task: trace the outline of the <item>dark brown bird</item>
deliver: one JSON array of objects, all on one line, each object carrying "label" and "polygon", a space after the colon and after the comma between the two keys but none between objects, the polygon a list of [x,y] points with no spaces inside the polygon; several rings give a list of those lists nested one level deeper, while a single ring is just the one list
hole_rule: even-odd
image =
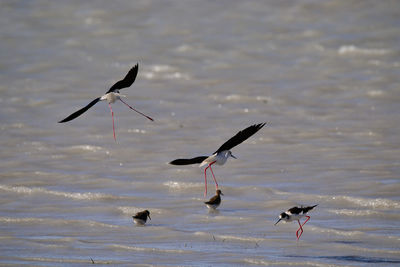
[{"label": "dark brown bird", "polygon": [[209,201],[205,202],[204,202],[210,210],[211,209],[216,209],[221,203],[221,197],[219,196],[224,194],[220,191],[222,190],[216,190],[216,195],[212,197]]},{"label": "dark brown bird", "polygon": [[132,215],[134,223],[138,225],[144,225],[146,223],[147,219],[147,216],[151,221],[150,212],[148,210],[144,210],[144,211],[136,213],[133,217]]}]

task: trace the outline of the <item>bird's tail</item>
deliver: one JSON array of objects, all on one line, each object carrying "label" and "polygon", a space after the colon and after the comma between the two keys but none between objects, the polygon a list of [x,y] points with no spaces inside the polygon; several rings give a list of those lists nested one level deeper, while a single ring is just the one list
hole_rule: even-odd
[{"label": "bird's tail", "polygon": [[317,205],[305,207],[303,208],[303,212],[304,214],[311,210],[317,206],[319,205],[317,203]]}]

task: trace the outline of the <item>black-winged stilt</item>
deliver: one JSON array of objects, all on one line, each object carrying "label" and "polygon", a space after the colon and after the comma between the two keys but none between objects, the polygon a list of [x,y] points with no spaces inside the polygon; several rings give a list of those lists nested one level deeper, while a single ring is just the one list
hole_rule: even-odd
[{"label": "black-winged stilt", "polygon": [[211,166],[214,164],[223,165],[227,160],[230,157],[236,158],[230,150],[234,147],[238,145],[253,135],[263,127],[266,123],[261,123],[250,126],[243,130],[238,132],[237,134],[224,143],[221,147],[210,156],[201,156],[189,159],[177,159],[170,162],[170,164],[175,165],[185,165],[196,164],[200,163],[200,167],[205,165],[209,165],[204,169],[205,179],[205,191],[204,195],[207,196],[207,177],[206,172],[209,167],[210,169],[216,186],[216,190],[218,190],[218,184],[216,180]]},{"label": "black-winged stilt", "polygon": [[[303,232],[303,228],[302,228],[305,224],[310,218],[310,216],[306,215],[309,211],[316,207],[318,205],[313,205],[315,206],[301,207],[295,207],[291,208],[285,212],[284,212],[279,215],[279,219],[275,224],[275,225],[281,221],[282,220],[286,222],[290,222],[296,220],[297,220],[299,225],[299,229],[296,232],[296,236],[298,241]],[[300,219],[304,217],[308,218],[303,222],[305,223],[301,224],[300,223]],[[300,235],[298,232],[301,230]]]},{"label": "black-winged stilt", "polygon": [[108,102],[112,117],[113,129],[114,140],[116,140],[114,122],[114,118],[112,109],[111,104],[118,100],[119,100],[131,109],[140,114],[144,116],[153,122],[153,119],[137,110],[132,107],[124,101],[123,101],[121,97],[127,97],[124,95],[120,94],[119,90],[125,88],[130,87],[135,80],[138,72],[138,64],[136,64],[127,74],[124,79],[117,82],[102,96],[95,99],[86,106],[75,112],[59,122],[62,123],[70,121],[78,117],[88,110],[98,102],[100,101],[107,100]]},{"label": "black-winged stilt", "polygon": [[146,222],[148,217],[151,221],[150,212],[148,210],[144,210],[144,211],[136,213],[134,216],[132,216],[134,223],[138,225],[144,225]]},{"label": "black-winged stilt", "polygon": [[221,199],[220,195],[225,195],[220,191],[222,190],[218,190],[220,189],[216,190],[216,195],[211,198],[210,199],[209,201],[205,202],[204,202],[210,210],[211,209],[216,209],[221,203]]}]

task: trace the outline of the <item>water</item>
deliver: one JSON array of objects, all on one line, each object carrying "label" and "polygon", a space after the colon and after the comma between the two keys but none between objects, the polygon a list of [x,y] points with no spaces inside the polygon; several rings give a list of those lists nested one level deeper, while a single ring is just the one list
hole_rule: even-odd
[{"label": "water", "polygon": [[[10,266],[84,266],[92,263],[130,266],[134,264],[170,266],[289,266],[361,266],[372,265],[391,266],[400,264],[400,185],[399,181],[400,79],[400,4],[396,1],[142,1],[2,1],[0,11],[0,71],[1,174],[0,179],[0,264]],[[203,171],[196,166],[170,166],[168,162],[179,157],[189,157],[211,153],[238,131],[252,124],[268,121],[268,126],[232,151],[238,158],[213,169],[224,195],[218,212],[210,213],[202,202],[212,196],[214,185],[210,178],[208,198],[203,198],[204,182]],[[139,73],[135,84],[121,93],[128,95],[127,102],[156,120],[152,123],[119,103],[114,104],[117,142],[113,141],[111,118],[107,104],[102,102],[74,121],[64,124],[56,123],[103,93],[128,70],[139,61]],[[293,206],[319,204],[304,227],[304,235],[296,242],[296,222],[274,225],[280,212]],[[131,215],[145,209],[150,209],[152,220],[144,227],[134,227]]]}]

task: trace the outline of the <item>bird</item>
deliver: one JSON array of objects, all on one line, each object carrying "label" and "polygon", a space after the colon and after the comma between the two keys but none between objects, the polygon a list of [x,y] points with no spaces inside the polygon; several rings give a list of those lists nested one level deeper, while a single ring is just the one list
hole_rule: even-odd
[{"label": "bird", "polygon": [[[313,205],[315,206],[302,207],[304,206],[298,207],[294,207],[289,209],[285,212],[284,212],[279,215],[279,219],[275,224],[275,225],[279,223],[282,220],[286,222],[290,222],[296,220],[297,220],[299,225],[299,229],[296,232],[296,236],[298,241],[303,232],[303,227],[305,224],[310,218],[310,216],[306,215],[310,210],[314,209],[317,205]],[[308,218],[303,222],[305,223],[301,224],[300,223],[300,219],[304,217]],[[299,235],[299,231],[301,231],[300,233]]]},{"label": "bird", "polygon": [[134,223],[138,225],[144,225],[146,222],[148,217],[151,221],[150,212],[148,210],[144,210],[144,211],[136,213],[134,216],[132,216]]},{"label": "bird", "polygon": [[216,209],[221,203],[221,199],[220,195],[225,195],[220,191],[222,190],[218,190],[220,189],[216,190],[216,195],[211,198],[210,199],[209,201],[205,202],[204,202],[210,210],[211,209]]},{"label": "bird", "polygon": [[115,83],[104,95],[93,100],[89,104],[60,121],[58,123],[64,123],[72,120],[78,117],[84,113],[93,106],[100,101],[106,100],[108,102],[112,117],[113,128],[113,132],[114,140],[116,141],[115,129],[114,124],[114,115],[112,109],[111,104],[118,100],[119,100],[131,109],[147,118],[152,121],[155,121],[150,117],[135,109],[125,102],[122,98],[127,96],[120,94],[119,90],[125,88],[130,87],[134,82],[136,78],[139,68],[138,63],[130,69],[125,78]]},{"label": "bird", "polygon": [[206,172],[209,167],[211,172],[216,186],[216,190],[218,190],[218,184],[217,182],[211,166],[216,163],[216,164],[221,165],[225,164],[229,157],[236,158],[230,150],[241,143],[246,140],[260,130],[266,123],[261,123],[252,125],[239,132],[234,136],[227,141],[221,146],[210,156],[200,156],[188,159],[177,159],[170,162],[169,164],[176,165],[185,165],[196,164],[200,163],[199,167],[207,166],[204,171],[205,179],[205,189],[204,196],[208,195],[207,194],[207,176]]}]

